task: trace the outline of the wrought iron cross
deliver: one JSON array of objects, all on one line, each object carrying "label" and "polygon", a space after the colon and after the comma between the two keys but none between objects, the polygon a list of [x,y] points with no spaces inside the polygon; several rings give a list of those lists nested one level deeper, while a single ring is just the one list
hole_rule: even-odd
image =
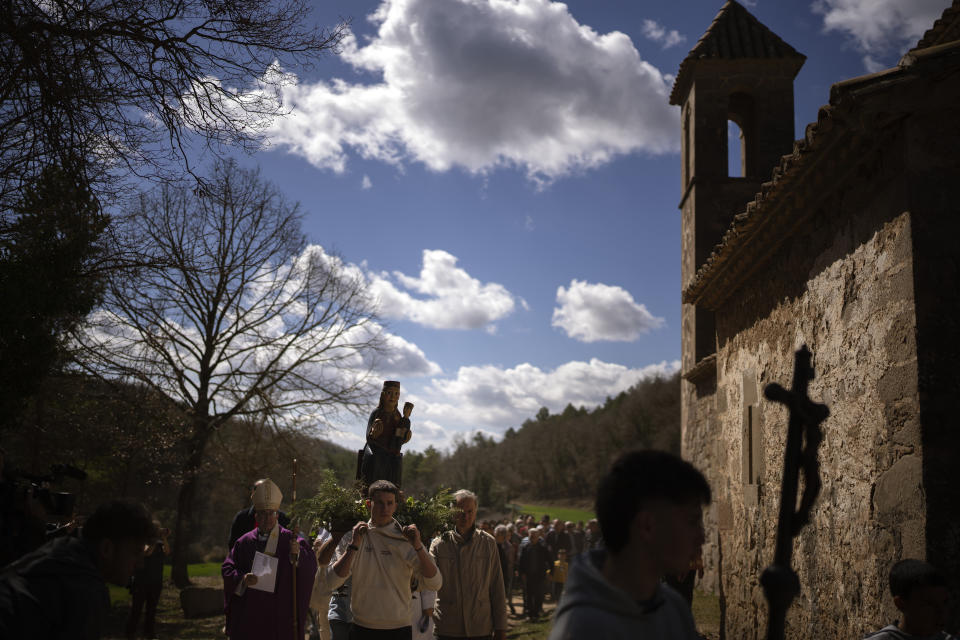
[{"label": "wrought iron cross", "polygon": [[[811,364],[812,354],[804,344],[796,353],[792,387],[789,391],[774,382],[764,388],[765,398],[786,405],[790,414],[788,428],[776,542],[773,564],[765,569],[760,580],[769,604],[767,640],[783,640],[787,610],[800,590],[799,580],[792,568],[792,541],[803,526],[809,522],[811,509],[821,488],[817,455],[822,436],[820,425],[829,415],[829,410],[825,405],[813,402],[807,395],[808,383],[815,377]],[[796,508],[800,469],[804,473],[804,488],[799,508]]]}]

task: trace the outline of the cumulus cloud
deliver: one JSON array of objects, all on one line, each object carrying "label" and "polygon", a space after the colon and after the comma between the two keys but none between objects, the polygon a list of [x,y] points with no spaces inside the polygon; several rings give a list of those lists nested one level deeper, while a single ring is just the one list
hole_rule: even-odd
[{"label": "cumulus cloud", "polygon": [[379,310],[384,317],[404,319],[432,328],[449,329],[478,329],[495,330],[493,323],[512,312],[516,304],[513,295],[502,285],[495,283],[483,283],[458,266],[456,257],[444,250],[424,250],[420,275],[415,278],[398,271],[369,275],[371,292],[379,302]]},{"label": "cumulus cloud", "polygon": [[445,426],[450,433],[481,428],[500,435],[508,428],[520,426],[523,421],[534,416],[542,406],[557,414],[569,404],[593,408],[603,403],[608,396],[613,396],[646,379],[656,376],[670,376],[679,369],[680,361],[662,362],[639,368],[632,368],[591,358],[589,362],[571,361],[548,371],[527,363],[506,369],[492,365],[460,367],[455,377],[433,379],[417,400],[417,409],[424,418]]},{"label": "cumulus cloud", "polygon": [[601,34],[575,20],[565,4],[543,0],[385,0],[370,18],[378,32],[363,43],[351,35],[345,41],[341,59],[375,78],[369,83],[352,83],[339,79],[283,87],[284,104],[293,106],[291,115],[275,123],[268,133],[272,143],[304,157],[318,167],[344,172],[349,151],[388,163],[420,162],[436,172],[458,167],[481,174],[499,167],[520,167],[534,181],[547,181],[574,171],[601,165],[615,156],[638,151],[661,153],[676,149],[677,112],[667,102],[669,84],[658,69],[642,59],[628,36],[618,31]]},{"label": "cumulus cloud", "polygon": [[602,284],[591,284],[584,281],[572,280],[568,288],[558,287],[556,299],[559,306],[553,310],[552,325],[564,330],[569,337],[585,342],[608,341],[634,341],[643,333],[664,325],[664,319],[651,315],[644,305],[636,302],[630,293],[621,287]]},{"label": "cumulus cloud", "polygon": [[365,190],[372,188],[372,182],[368,175],[364,174],[362,178],[361,184],[361,188]]},{"label": "cumulus cloud", "polygon": [[652,41],[660,43],[664,49],[680,44],[686,40],[686,36],[682,35],[676,30],[668,30],[655,21],[649,19],[645,19],[642,24],[641,31],[644,36]]},{"label": "cumulus cloud", "polygon": [[378,323],[371,322],[354,330],[367,335],[347,336],[350,342],[361,344],[364,337],[376,335],[382,347],[377,352],[369,351],[359,352],[356,356],[357,360],[353,365],[354,369],[374,372],[375,377],[387,379],[401,377],[407,378],[436,376],[442,373],[441,367],[436,363],[428,359],[424,352],[420,347],[400,336],[388,331]]},{"label": "cumulus cloud", "polygon": [[899,56],[912,46],[942,13],[946,6],[946,0],[913,0],[906,2],[899,0],[816,0],[813,4],[813,11],[823,16],[824,30],[829,31],[840,31],[846,33],[862,53],[865,68],[872,72],[893,66]]}]

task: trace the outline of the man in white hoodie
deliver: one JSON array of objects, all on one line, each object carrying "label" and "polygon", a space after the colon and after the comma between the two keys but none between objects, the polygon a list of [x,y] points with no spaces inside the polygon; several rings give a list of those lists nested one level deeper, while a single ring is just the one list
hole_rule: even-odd
[{"label": "man in white hoodie", "polygon": [[662,576],[686,570],[704,542],[701,507],[710,502],[710,488],[702,474],[687,462],[670,453],[645,450],[625,454],[616,461],[597,489],[596,511],[606,547],[578,555],[569,570],[564,593],[558,605],[549,640],[576,640],[593,637],[608,640],[699,640],[688,603],[678,593],[661,581]]},{"label": "man in white hoodie", "polygon": [[354,622],[350,634],[350,640],[410,640],[412,632],[410,619],[411,579],[416,575],[421,589],[439,590],[442,584],[442,577],[420,538],[420,534],[414,524],[402,528],[393,517],[398,505],[399,491],[395,485],[385,480],[379,480],[369,485],[367,506],[371,514],[370,522],[358,522],[351,532],[352,540],[344,552],[327,571],[325,586],[331,591],[339,587],[348,577],[352,576],[351,606]]}]

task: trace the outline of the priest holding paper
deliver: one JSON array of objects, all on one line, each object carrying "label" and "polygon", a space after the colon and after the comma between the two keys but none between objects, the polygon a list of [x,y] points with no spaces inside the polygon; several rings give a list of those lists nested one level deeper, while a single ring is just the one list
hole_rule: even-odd
[{"label": "priest holding paper", "polygon": [[[298,539],[291,531],[280,526],[277,514],[283,497],[276,484],[266,479],[256,487],[253,498],[257,527],[237,540],[222,566],[222,572],[228,635],[233,640],[283,640],[302,639],[315,574],[317,570],[316,558],[307,541]],[[294,624],[294,611],[296,615],[296,628]]]}]

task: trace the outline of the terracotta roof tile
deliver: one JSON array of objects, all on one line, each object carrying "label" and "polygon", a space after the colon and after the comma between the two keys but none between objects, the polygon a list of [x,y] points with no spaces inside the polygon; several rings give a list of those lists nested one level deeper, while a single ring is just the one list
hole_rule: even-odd
[{"label": "terracotta roof tile", "polygon": [[953,0],[952,5],[946,8],[940,18],[936,20],[934,24],[923,36],[914,49],[922,49],[942,44],[960,39],[960,0]]},{"label": "terracotta roof tile", "polygon": [[670,104],[679,104],[682,96],[683,89],[689,81],[690,71],[696,61],[702,59],[771,59],[794,58],[802,60],[806,58],[760,22],[741,5],[734,0],[728,0],[722,7],[706,31],[680,65],[670,96]]}]

